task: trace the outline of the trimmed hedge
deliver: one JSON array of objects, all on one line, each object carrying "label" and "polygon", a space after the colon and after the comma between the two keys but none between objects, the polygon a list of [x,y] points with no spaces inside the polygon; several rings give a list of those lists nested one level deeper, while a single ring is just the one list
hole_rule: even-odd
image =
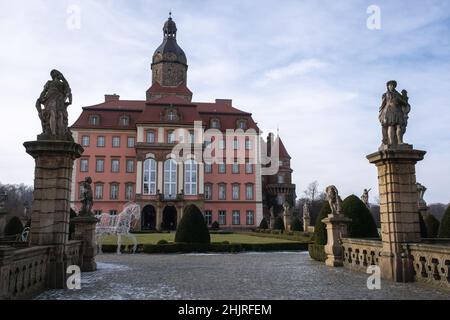
[{"label": "trimmed hedge", "polygon": [[297,217],[295,217],[292,222],[291,225],[291,230],[294,231],[303,231],[303,224],[301,220]]},{"label": "trimmed hedge", "polygon": [[279,230],[281,232],[285,230],[285,227],[283,219],[281,217],[277,217],[275,220],[273,229],[275,230]]},{"label": "trimmed hedge", "polygon": [[211,230],[215,230],[216,231],[220,229],[220,224],[216,221],[214,221],[211,226]]},{"label": "trimmed hedge", "polygon": [[436,238],[438,234],[440,225],[439,220],[435,218],[432,214],[428,214],[425,218],[424,221],[426,226],[427,234],[427,238]]},{"label": "trimmed hedge", "polygon": [[450,238],[450,205],[449,205],[446,210],[441,222],[439,230],[439,238]]},{"label": "trimmed hedge", "polygon": [[260,229],[265,229],[263,230],[269,229],[268,223],[267,222],[265,218],[264,217],[261,221],[260,225],[259,226]]},{"label": "trimmed hedge", "polygon": [[349,227],[349,236],[356,238],[378,238],[379,236],[376,224],[370,211],[360,198],[354,195],[350,195],[343,201],[342,206],[343,214],[352,220]]},{"label": "trimmed hedge", "polygon": [[[247,251],[261,252],[276,251],[306,251],[308,244],[295,242],[289,243],[277,243],[255,244],[232,244],[224,242],[224,243],[199,244],[185,243],[153,244],[147,244],[145,245],[139,244],[136,251],[137,253],[141,252],[149,254],[163,254],[186,253],[205,253],[209,252],[218,253],[235,253]],[[117,245],[103,245],[101,250],[105,253],[115,253],[117,250]],[[122,253],[132,253],[133,245],[122,245],[121,248]]]},{"label": "trimmed hedge", "polygon": [[6,236],[12,236],[21,234],[24,228],[21,221],[18,217],[14,216],[15,217],[12,217],[6,225],[5,228],[4,232]]},{"label": "trimmed hedge", "polygon": [[317,261],[324,262],[326,261],[327,255],[326,256],[324,245],[314,244],[309,244],[308,248],[309,254],[311,258]]},{"label": "trimmed hedge", "polygon": [[194,205],[189,205],[185,210],[182,218],[178,226],[175,237],[175,243],[200,243],[209,244],[211,241],[210,235],[204,219],[203,215],[198,207]]},{"label": "trimmed hedge", "polygon": [[314,237],[313,235],[314,241],[314,243],[318,245],[325,245],[327,242],[327,234],[326,225],[321,221],[324,219],[331,213],[331,209],[328,202],[325,202],[322,207],[318,216],[316,220],[315,226]]}]

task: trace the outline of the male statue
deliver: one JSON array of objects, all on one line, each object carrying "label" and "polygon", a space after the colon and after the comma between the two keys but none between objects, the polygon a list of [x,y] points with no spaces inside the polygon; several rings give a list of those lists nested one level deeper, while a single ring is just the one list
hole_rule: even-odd
[{"label": "male statue", "polygon": [[82,207],[80,211],[80,216],[88,216],[92,215],[93,199],[93,195],[92,186],[91,188],[92,181],[91,177],[87,177],[83,183],[82,188],[83,192],[82,193],[82,197],[81,201],[82,203]]},{"label": "male statue", "polygon": [[370,193],[371,189],[364,189],[363,196],[362,194],[361,199],[368,208],[370,208],[369,199],[369,191]]},{"label": "male statue", "polygon": [[[52,70],[50,74],[52,79],[46,83],[42,92],[36,102],[36,108],[39,114],[45,139],[58,140],[65,140],[74,141],[68,127],[68,118],[67,107],[72,104],[72,96],[71,89],[67,81],[62,74],[62,73],[57,70]],[[44,110],[42,107],[44,104]]]},{"label": "male statue", "polygon": [[382,142],[382,146],[393,147],[404,144],[403,137],[406,131],[408,116],[411,109],[408,96],[406,90],[403,90],[401,95],[396,89],[398,83],[393,80],[387,82],[387,92],[382,95],[382,103],[379,112],[379,120],[382,126],[382,134],[383,138]]}]

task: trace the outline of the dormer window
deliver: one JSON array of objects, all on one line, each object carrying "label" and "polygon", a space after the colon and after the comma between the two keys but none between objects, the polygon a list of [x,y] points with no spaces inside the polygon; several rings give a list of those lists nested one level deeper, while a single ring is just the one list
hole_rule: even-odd
[{"label": "dormer window", "polygon": [[100,119],[101,118],[97,115],[93,115],[89,116],[89,125],[95,126],[99,125]]},{"label": "dormer window", "polygon": [[172,111],[172,110],[168,112],[168,120],[170,121],[174,121],[176,119],[176,115],[174,111]]},{"label": "dormer window", "polygon": [[244,130],[246,129],[246,120],[239,120],[238,123],[238,128]]},{"label": "dormer window", "polygon": [[220,129],[220,121],[217,119],[212,119],[211,122],[211,128],[216,129]]},{"label": "dormer window", "polygon": [[120,117],[119,125],[120,124],[122,126],[129,126],[130,120],[129,116],[124,116]]}]

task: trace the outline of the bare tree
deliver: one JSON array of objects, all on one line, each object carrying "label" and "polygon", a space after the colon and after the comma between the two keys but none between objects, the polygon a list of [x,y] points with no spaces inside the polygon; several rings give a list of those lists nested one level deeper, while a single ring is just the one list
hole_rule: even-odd
[{"label": "bare tree", "polygon": [[307,188],[304,192],[305,196],[312,202],[314,202],[315,201],[317,197],[319,192],[318,189],[319,185],[317,181],[314,181],[309,184]]}]

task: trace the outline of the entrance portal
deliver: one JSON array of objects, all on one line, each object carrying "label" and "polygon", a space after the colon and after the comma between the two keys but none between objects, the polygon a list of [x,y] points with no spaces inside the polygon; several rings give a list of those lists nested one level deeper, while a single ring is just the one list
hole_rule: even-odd
[{"label": "entrance portal", "polygon": [[155,230],[156,228],[156,212],[154,206],[150,205],[148,205],[143,208],[141,219],[141,226],[142,230]]},{"label": "entrance portal", "polygon": [[172,231],[176,230],[177,224],[177,211],[175,207],[173,206],[168,206],[164,209],[163,214],[162,229],[164,230],[168,230]]}]

